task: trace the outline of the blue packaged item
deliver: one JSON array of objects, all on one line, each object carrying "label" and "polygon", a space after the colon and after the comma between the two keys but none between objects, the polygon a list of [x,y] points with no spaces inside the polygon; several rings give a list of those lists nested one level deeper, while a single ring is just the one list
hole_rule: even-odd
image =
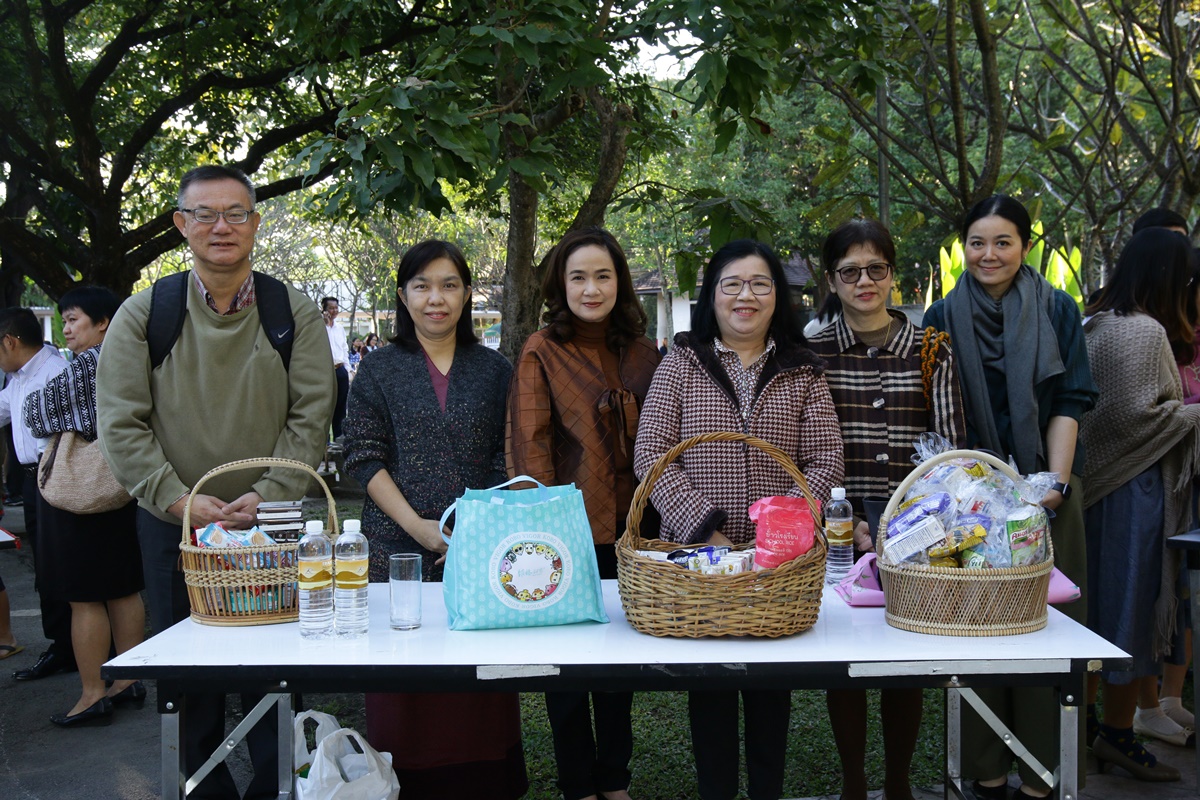
[{"label": "blue packaged item", "polygon": [[[452,511],[456,516],[453,537],[445,537],[449,545],[443,579],[444,598],[450,630],[473,630],[561,625],[590,621],[607,623],[592,535],[581,492],[574,485],[546,486],[523,475],[487,490],[469,489],[443,513],[440,523],[444,527]],[[504,488],[518,482],[533,482],[538,488],[510,490]]]}]

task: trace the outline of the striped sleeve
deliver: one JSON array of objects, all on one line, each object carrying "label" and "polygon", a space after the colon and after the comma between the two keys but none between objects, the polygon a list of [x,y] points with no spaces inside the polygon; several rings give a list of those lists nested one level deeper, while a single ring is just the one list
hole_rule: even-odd
[{"label": "striped sleeve", "polygon": [[965,419],[960,385],[957,374],[952,349],[947,343],[943,342],[938,345],[936,357],[936,366],[932,375],[930,399],[931,403],[930,416],[930,428],[946,438],[956,448],[965,446],[966,440]]}]

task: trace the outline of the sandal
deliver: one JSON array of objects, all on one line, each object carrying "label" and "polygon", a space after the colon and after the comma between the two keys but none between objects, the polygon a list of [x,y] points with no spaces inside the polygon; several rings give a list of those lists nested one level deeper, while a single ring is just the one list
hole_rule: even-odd
[{"label": "sandal", "polygon": [[19,653],[23,651],[25,647],[18,645],[0,645],[0,660],[2,660]]}]

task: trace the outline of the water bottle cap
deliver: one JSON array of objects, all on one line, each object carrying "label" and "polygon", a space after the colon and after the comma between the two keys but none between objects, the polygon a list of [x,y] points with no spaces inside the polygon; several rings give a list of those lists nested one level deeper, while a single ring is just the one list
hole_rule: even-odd
[{"label": "water bottle cap", "polygon": [[305,522],[305,530],[306,534],[311,533],[323,533],[324,527],[324,523],[319,520],[310,520]]},{"label": "water bottle cap", "polygon": [[836,487],[832,489],[832,500],[844,500],[846,496],[845,488],[841,487]]},{"label": "water bottle cap", "polygon": [[344,533],[357,533],[361,532],[361,521],[357,519],[351,519],[345,521],[342,528]]}]

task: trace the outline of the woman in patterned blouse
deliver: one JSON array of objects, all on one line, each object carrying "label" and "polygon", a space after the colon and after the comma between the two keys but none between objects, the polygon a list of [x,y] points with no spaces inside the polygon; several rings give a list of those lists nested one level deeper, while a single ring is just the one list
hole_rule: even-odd
[{"label": "woman in patterned blouse", "polygon": [[[818,317],[834,321],[809,339],[809,347],[826,361],[826,376],[840,422],[845,451],[847,497],[860,515],[854,539],[859,551],[874,550],[861,502],[868,496],[890,496],[912,468],[913,441],[924,431],[936,431],[956,446],[965,431],[961,395],[951,352],[944,338],[916,328],[901,312],[886,308],[893,284],[895,247],[888,229],[877,221],[859,219],[843,224],[827,237],[822,250],[822,266],[829,291]],[[891,688],[881,690],[881,711],[885,753],[884,791],[889,800],[912,800],[909,769],[920,727],[923,700],[921,689]],[[842,764],[843,800],[866,800],[865,762],[867,719],[866,692],[861,689],[827,690],[829,715]]]},{"label": "woman in patterned blouse", "polygon": [[[740,431],[766,440],[786,451],[805,474],[814,495],[824,503],[843,477],[842,442],[835,410],[817,357],[807,348],[788,301],[786,280],[778,258],[766,244],[742,239],[721,247],[708,263],[693,318],[693,331],[679,334],[655,375],[641,413],[635,446],[634,473],[642,479],[659,457],[679,442],[707,431]],[[708,443],[690,449],[668,468],[656,484],[651,500],[662,515],[662,539],[684,543],[743,543],[752,541],[755,529],[746,512],[751,503],[765,496],[800,494],[789,475],[766,454],[738,443]],[[697,691],[689,693],[689,710],[700,797],[706,800],[728,800],[738,794],[738,691]],[[742,690],[750,796],[754,800],[770,800],[781,797],[791,695],[787,690]]]}]

